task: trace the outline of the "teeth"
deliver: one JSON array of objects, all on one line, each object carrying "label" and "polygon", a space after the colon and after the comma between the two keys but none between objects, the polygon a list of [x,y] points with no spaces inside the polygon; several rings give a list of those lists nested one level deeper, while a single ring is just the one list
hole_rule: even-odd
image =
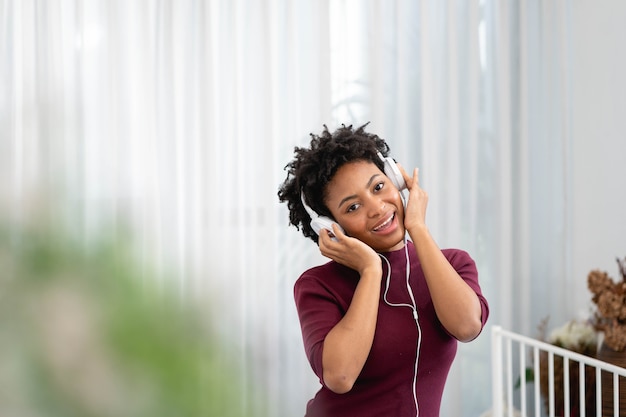
[{"label": "teeth", "polygon": [[378,226],[374,229],[375,231],[379,230],[383,228],[389,224],[390,224],[394,217],[393,214],[389,219],[382,224]]}]

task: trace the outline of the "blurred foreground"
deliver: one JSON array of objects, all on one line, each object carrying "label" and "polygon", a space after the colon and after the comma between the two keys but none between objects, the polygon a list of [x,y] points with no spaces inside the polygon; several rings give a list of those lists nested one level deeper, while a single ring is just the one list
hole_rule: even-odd
[{"label": "blurred foreground", "polygon": [[0,231],[0,415],[8,417],[125,417],[262,416],[261,407],[242,400],[241,374],[223,342],[212,335],[209,320],[195,307],[161,286],[158,290],[149,272],[137,266],[123,245],[104,241],[79,244],[63,233],[42,228],[25,230],[4,225]]}]

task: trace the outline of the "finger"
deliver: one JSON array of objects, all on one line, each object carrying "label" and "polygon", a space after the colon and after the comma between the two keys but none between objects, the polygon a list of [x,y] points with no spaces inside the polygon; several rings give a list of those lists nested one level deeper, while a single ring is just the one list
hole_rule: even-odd
[{"label": "finger", "polygon": [[333,242],[328,230],[326,229],[321,229],[319,234],[318,245],[321,254],[324,256],[332,259],[331,252],[332,254],[332,248]]},{"label": "finger", "polygon": [[331,249],[333,245],[336,245],[339,240],[345,236],[335,223],[333,223],[332,226],[333,230],[332,231],[325,228],[321,229],[319,234],[318,245],[323,252],[326,252]]},{"label": "finger", "polygon": [[319,235],[318,244],[320,248],[328,246],[330,242],[332,242],[331,238],[330,233],[327,229],[321,229]]},{"label": "finger", "polygon": [[331,233],[334,235],[337,240],[340,240],[346,236],[343,230],[337,223],[333,223],[332,225],[332,229],[333,229]]},{"label": "finger", "polygon": [[408,174],[404,168],[400,163],[398,163],[396,164],[400,171],[406,184],[411,184],[412,180],[412,179]]}]

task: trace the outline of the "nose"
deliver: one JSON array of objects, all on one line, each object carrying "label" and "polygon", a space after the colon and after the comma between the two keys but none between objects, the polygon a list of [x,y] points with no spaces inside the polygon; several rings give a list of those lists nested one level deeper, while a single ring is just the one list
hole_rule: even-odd
[{"label": "nose", "polygon": [[384,213],[386,205],[384,201],[382,199],[375,197],[373,197],[371,202],[370,203],[370,209],[368,212],[370,217],[374,218],[380,216]]}]

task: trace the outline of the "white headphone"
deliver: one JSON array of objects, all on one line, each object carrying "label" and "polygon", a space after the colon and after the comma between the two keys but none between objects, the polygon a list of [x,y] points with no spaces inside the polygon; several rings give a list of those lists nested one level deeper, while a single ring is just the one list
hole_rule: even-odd
[{"label": "white headphone", "polygon": [[402,175],[393,158],[389,157],[384,157],[379,151],[377,154],[384,164],[384,171],[385,175],[389,178],[399,191],[401,191],[407,188],[406,183]]},{"label": "white headphone", "polygon": [[301,191],[301,200],[304,207],[307,212],[311,218],[310,225],[318,236],[323,228],[333,233],[332,224],[336,224],[339,229],[344,233],[346,233],[340,225],[330,218],[325,216],[320,216],[307,205],[304,199],[304,195]]},{"label": "white headphone", "polygon": [[[315,233],[319,235],[322,229],[325,229],[332,232],[332,224],[336,224],[342,232],[346,233],[341,226],[331,218],[324,216],[320,216],[307,205],[304,198],[304,195],[301,191],[301,200],[305,209],[311,218],[310,224]],[[408,187],[407,186],[402,175],[393,158],[389,157],[385,157],[378,151],[377,154],[384,164],[384,174],[387,176],[400,192]]]}]

